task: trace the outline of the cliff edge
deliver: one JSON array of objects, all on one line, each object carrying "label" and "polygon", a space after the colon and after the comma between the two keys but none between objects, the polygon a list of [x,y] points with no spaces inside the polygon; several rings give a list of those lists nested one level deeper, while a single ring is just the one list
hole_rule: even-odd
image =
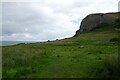
[{"label": "cliff edge", "polygon": [[119,20],[118,14],[120,13],[118,12],[114,13],[101,13],[91,14],[85,17],[82,21],[80,27],[81,28],[77,31],[76,32],[75,36],[80,34],[80,33],[84,31],[88,31],[93,30],[93,29],[98,27],[99,25],[103,23],[110,24],[114,23],[118,20]]}]

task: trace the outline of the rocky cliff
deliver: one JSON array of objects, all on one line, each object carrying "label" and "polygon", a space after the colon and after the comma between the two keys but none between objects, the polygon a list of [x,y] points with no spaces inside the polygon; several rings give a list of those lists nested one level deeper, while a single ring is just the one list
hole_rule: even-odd
[{"label": "rocky cliff", "polygon": [[91,14],[87,16],[83,19],[81,23],[80,28],[76,33],[75,36],[79,34],[81,33],[79,32],[94,30],[92,29],[99,27],[97,26],[103,23],[111,24],[112,23],[116,22],[118,19],[118,14],[120,13],[117,12],[115,13],[103,13]]}]

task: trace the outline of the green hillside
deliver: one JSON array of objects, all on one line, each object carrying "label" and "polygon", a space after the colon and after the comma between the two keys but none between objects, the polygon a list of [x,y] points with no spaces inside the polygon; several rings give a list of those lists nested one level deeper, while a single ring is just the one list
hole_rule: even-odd
[{"label": "green hillside", "polygon": [[42,43],[40,42],[28,44],[19,44],[11,46],[6,46],[2,47],[3,65],[3,78],[78,78],[97,77],[118,77],[120,74],[120,68],[119,70],[120,65],[118,65],[118,43],[119,39],[118,36],[118,32],[120,29],[118,26],[108,25],[102,24],[101,27],[95,29],[91,31],[81,32],[81,34],[74,37],[68,38],[61,40],[52,41],[48,42],[44,42]]}]

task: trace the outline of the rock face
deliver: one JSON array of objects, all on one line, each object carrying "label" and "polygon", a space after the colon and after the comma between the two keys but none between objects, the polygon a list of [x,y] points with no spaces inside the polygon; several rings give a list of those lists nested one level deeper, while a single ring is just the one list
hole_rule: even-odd
[{"label": "rock face", "polygon": [[102,23],[109,23],[107,24],[115,22],[118,18],[118,12],[115,13],[105,13],[107,14],[103,13],[91,14],[84,18],[81,23],[80,28],[76,33],[76,35],[80,34],[80,32],[87,31],[89,31],[97,27],[99,26],[97,25],[100,25]]}]

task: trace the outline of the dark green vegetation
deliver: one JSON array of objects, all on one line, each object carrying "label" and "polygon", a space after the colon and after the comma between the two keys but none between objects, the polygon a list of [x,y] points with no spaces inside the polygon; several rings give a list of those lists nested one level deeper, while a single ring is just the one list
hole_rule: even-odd
[{"label": "dark green vegetation", "polygon": [[101,25],[102,27],[97,28],[91,31],[86,32],[82,32],[81,34],[71,38],[67,38],[62,40],[51,41],[42,43],[20,44],[12,46],[10,46],[2,47],[3,65],[3,78],[78,78],[83,77],[81,78],[90,77],[116,77],[120,76],[120,66],[118,60],[118,43],[119,39],[118,36],[118,32],[120,29],[118,26],[105,25],[103,26]]}]

